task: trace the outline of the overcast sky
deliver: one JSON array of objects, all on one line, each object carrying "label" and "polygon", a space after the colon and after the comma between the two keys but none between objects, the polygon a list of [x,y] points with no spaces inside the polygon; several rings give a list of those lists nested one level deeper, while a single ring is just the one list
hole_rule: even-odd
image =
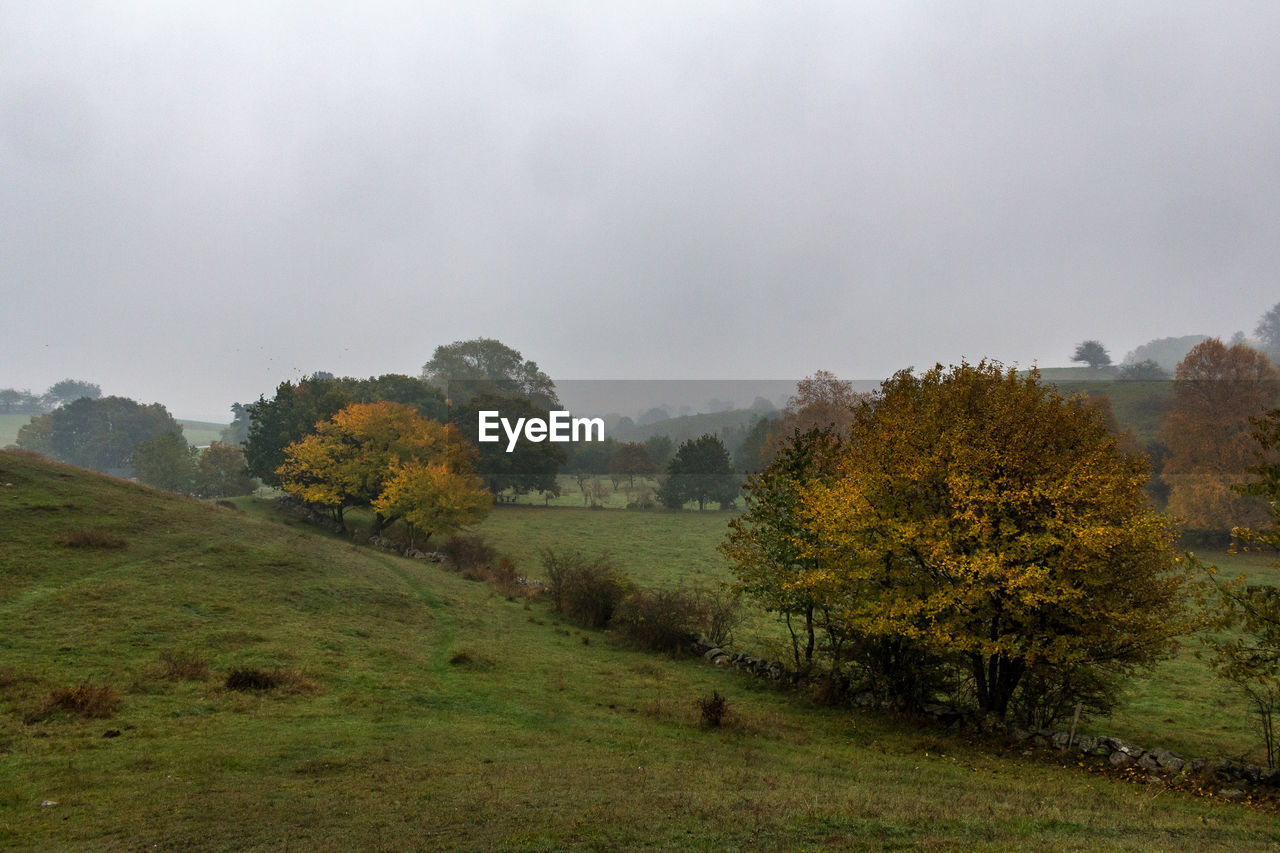
[{"label": "overcast sky", "polygon": [[41,389],[66,376],[96,381],[106,392],[164,404],[178,417],[227,421],[229,404],[272,394],[276,383],[322,369],[339,375],[416,374],[440,343],[496,336],[557,378],[798,378],[822,368],[853,379],[985,356],[1020,365],[1066,366],[1078,341],[1099,338],[1116,358],[1156,336],[1248,332],[1280,295],[1280,5],[1274,2],[726,3],[217,3],[0,1],[0,387]]}]

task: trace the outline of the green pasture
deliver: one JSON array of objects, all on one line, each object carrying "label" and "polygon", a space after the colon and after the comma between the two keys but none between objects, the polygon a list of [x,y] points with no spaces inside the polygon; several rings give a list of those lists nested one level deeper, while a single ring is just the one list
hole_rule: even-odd
[{"label": "green pasture", "polygon": [[[1030,755],[876,715],[826,708],[696,660],[673,660],[618,647],[607,634],[564,625],[538,600],[509,600],[440,566],[379,553],[303,524],[266,501],[242,500],[243,513],[11,453],[0,456],[0,613],[0,850],[66,850],[781,849],[1258,850],[1280,843],[1276,817],[1248,806],[1120,781],[1039,750]],[[520,525],[548,537],[583,517],[603,526],[635,516],[704,544],[668,548],[627,520],[610,529],[616,554],[645,541],[653,579],[677,579],[700,560],[709,574],[714,526],[727,516],[517,508],[494,512],[485,529],[497,541],[502,525]],[[49,705],[53,693],[84,684],[109,687],[120,699],[108,717],[86,717]],[[244,692],[226,687],[228,673],[246,666],[280,673],[283,687]],[[715,690],[729,697],[731,714],[719,730],[701,726],[695,702]],[[201,663],[175,671],[173,660]]]}]

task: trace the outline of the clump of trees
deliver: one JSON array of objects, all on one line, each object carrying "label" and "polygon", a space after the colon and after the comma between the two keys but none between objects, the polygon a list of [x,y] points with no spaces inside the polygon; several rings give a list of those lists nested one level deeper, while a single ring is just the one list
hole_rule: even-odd
[{"label": "clump of trees", "polygon": [[45,414],[35,416],[18,431],[17,446],[69,464],[120,475],[132,475],[135,447],[168,434],[185,449],[181,426],[161,404],[142,405],[128,398],[111,396],[102,398],[80,397]]},{"label": "clump of trees", "polygon": [[101,389],[97,384],[81,380],[65,379],[54,384],[42,394],[34,394],[28,389],[0,388],[0,413],[9,414],[39,414],[46,413],[81,398],[96,399],[101,398]]},{"label": "clump of trees", "polygon": [[410,530],[411,543],[420,534],[424,542],[437,533],[447,533],[485,518],[492,499],[474,472],[475,453],[453,426],[426,418],[407,404],[384,402],[351,404],[317,426],[316,431],[284,447],[284,460],[275,473],[283,490],[309,505],[327,510],[341,527],[345,509],[364,506],[374,512],[372,535],[402,518]]},{"label": "clump of trees", "polygon": [[747,486],[747,510],[733,526],[724,547],[744,592],[789,622],[798,663],[825,667],[834,682],[845,678],[907,708],[943,695],[990,714],[1048,721],[1077,700],[1099,709],[1115,698],[1115,676],[1161,658],[1182,629],[1185,573],[1174,553],[1175,530],[1149,506],[1142,488],[1147,472],[1144,458],[1122,451],[1100,412],[1080,398],[1064,398],[1042,385],[1035,370],[1025,375],[985,362],[894,375],[874,397],[856,402],[847,432],[812,431],[799,437]]}]

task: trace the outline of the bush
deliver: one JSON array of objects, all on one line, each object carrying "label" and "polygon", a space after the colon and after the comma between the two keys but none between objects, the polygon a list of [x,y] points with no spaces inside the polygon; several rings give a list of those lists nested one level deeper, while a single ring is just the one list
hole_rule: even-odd
[{"label": "bush", "polygon": [[725,697],[713,690],[711,696],[697,700],[697,704],[700,710],[703,725],[710,727],[719,727],[728,711],[728,703]]},{"label": "bush", "polygon": [[629,578],[615,567],[609,557],[603,554],[589,559],[579,551],[557,552],[549,548],[543,555],[543,565],[546,573],[553,608],[578,624],[590,628],[600,628],[608,625],[631,586]]},{"label": "bush", "polygon": [[230,671],[225,680],[225,688],[240,691],[262,691],[274,689],[282,683],[278,673],[254,668],[237,668]]},{"label": "bush", "polygon": [[702,622],[701,603],[697,592],[680,588],[672,590],[655,590],[634,589],[621,603],[613,619],[613,625],[626,639],[635,645],[648,650],[675,653],[688,649],[696,641]]},{"label": "bush", "polygon": [[455,569],[471,579],[480,579],[482,571],[488,568],[496,558],[496,550],[488,545],[481,536],[468,536],[456,535],[450,537],[440,549]]},{"label": "bush", "polygon": [[742,621],[739,597],[725,588],[698,590],[700,629],[710,643],[722,647],[732,644],[734,631]]},{"label": "bush", "polygon": [[67,532],[64,536],[62,542],[66,547],[115,549],[125,547],[126,539],[102,528],[93,528],[83,527]]},{"label": "bush", "polygon": [[86,682],[76,686],[52,691],[45,703],[25,720],[30,723],[46,719],[58,710],[65,710],[80,716],[92,718],[108,718],[118,710],[121,700],[120,695],[109,685],[93,685]]}]

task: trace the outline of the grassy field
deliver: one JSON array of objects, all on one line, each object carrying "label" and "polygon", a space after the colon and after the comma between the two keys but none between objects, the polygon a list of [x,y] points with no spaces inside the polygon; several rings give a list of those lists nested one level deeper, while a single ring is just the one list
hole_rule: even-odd
[{"label": "grassy field", "polygon": [[[725,560],[715,551],[733,514],[719,511],[649,512],[498,507],[476,531],[514,560],[521,571],[538,577],[541,552],[547,548],[576,548],[590,554],[606,552],[640,584],[652,586],[673,586],[683,582],[712,586],[733,581]],[[1161,745],[1191,756],[1242,756],[1266,763],[1245,699],[1209,670],[1197,639],[1187,639],[1176,657],[1159,665],[1152,673],[1140,673],[1128,683],[1123,704],[1110,718],[1093,721],[1095,727],[1151,747]],[[784,629],[772,617],[751,612],[737,635],[739,646],[776,657],[783,656]],[[1224,578],[1244,572],[1252,583],[1280,584],[1280,575],[1271,558],[1254,555],[1201,554],[1201,560],[1219,565]]]},{"label": "grassy field", "polygon": [[[10,453],[0,455],[0,796],[0,849],[20,850],[671,849],[779,848],[1041,850],[1254,850],[1280,843],[1276,817],[1247,807],[1119,781],[1041,756],[1026,757],[871,715],[822,708],[696,661],[674,661],[616,647],[606,635],[561,625],[540,602],[509,601],[440,567],[362,549],[276,514],[273,504],[244,501],[247,515]],[[49,708],[51,693],[85,683],[111,686],[121,701],[110,717],[94,718]],[[244,693],[224,685],[237,666],[280,670],[284,687]],[[729,696],[733,714],[721,729],[702,728],[694,702],[714,690]],[[549,519],[604,512],[541,510]],[[621,526],[614,536],[641,535]]]},{"label": "grassy field", "polygon": [[22,414],[0,414],[0,449],[12,445],[16,442],[18,430],[30,420],[30,415]]}]

